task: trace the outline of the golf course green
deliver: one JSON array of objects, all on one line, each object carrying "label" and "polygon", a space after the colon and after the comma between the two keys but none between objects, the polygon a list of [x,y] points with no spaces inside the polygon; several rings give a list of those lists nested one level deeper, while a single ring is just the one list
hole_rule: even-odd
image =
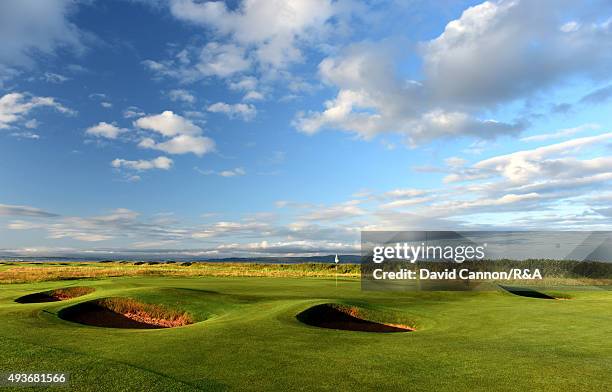
[{"label": "golf course green", "polygon": [[[575,290],[567,293],[567,301],[524,297],[503,290],[478,292],[362,292],[358,278],[296,278],[266,277],[193,277],[133,276],[7,284],[0,286],[0,368],[1,372],[60,372],[69,374],[69,385],[46,387],[50,390],[102,391],[107,390],[144,391],[302,390],[453,391],[605,391],[612,386],[612,292],[604,289]],[[194,320],[193,324],[171,328],[151,329],[131,329],[96,327],[64,320],[57,315],[63,310],[88,300],[123,297],[190,313]],[[316,327],[302,322],[295,316],[314,306],[331,303],[355,307],[375,321],[410,325],[416,330],[397,333],[359,332]],[[88,287],[96,289],[79,297],[60,301],[36,303],[16,303],[16,299],[27,295],[71,286]]]}]

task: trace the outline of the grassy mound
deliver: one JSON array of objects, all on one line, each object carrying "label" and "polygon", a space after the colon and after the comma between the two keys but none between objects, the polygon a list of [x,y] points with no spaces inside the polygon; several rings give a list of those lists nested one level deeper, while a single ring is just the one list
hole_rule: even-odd
[{"label": "grassy mound", "polygon": [[162,305],[146,303],[141,302],[131,298],[111,297],[85,302],[62,310],[59,315],[62,319],[88,325],[115,328],[131,328],[144,329],[167,328],[182,326],[191,324],[195,321],[189,313],[172,309]]},{"label": "grassy mound", "polygon": [[333,329],[356,331],[385,333],[394,332],[408,332],[415,329],[408,325],[368,320],[365,311],[357,307],[331,303],[317,305],[307,309],[296,316],[298,320],[308,325],[324,328]]},{"label": "grassy mound", "polygon": [[17,298],[15,301],[19,303],[33,303],[52,302],[70,299],[92,293],[95,289],[90,287],[80,286],[63,288],[42,292],[30,294]]}]

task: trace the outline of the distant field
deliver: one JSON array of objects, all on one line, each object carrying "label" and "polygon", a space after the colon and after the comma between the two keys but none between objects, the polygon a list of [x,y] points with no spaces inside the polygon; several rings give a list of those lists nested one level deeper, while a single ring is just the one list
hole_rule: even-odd
[{"label": "distant field", "polygon": [[[128,276],[225,277],[241,276],[246,277],[322,277],[355,278],[360,277],[360,265],[356,264],[304,263],[297,264],[232,262],[173,262],[169,263],[151,262],[118,261],[98,262],[89,261],[79,262],[16,262],[0,261],[0,283],[20,283],[80,279],[92,279]],[[545,276],[545,281],[522,281],[513,283],[528,285],[568,286],[612,285],[612,263],[577,262],[550,260],[530,260],[517,262],[508,260],[495,261],[497,268],[507,269],[512,268],[540,268]],[[438,270],[462,266],[476,270],[486,270],[491,267],[491,262],[481,262],[458,264],[428,263],[427,268]]]},{"label": "distant field", "polygon": [[343,264],[336,266],[332,264],[320,263],[285,264],[199,262],[179,262],[175,263],[141,262],[74,262],[66,263],[44,262],[0,262],[0,283],[20,283],[44,281],[115,277],[126,276],[182,276],[186,277],[213,276],[286,277],[336,277],[356,277],[360,275],[359,264]]},{"label": "distant field", "polygon": [[[599,287],[569,292],[566,300],[527,298],[501,290],[482,292],[362,292],[357,277],[341,277],[337,285],[327,266],[256,266],[228,265],[168,266],[143,266],[87,263],[76,266],[2,266],[3,281],[25,279],[22,269],[32,268],[30,277],[44,281],[68,272],[70,277],[91,274],[97,279],[86,279],[7,284],[0,286],[0,371],[70,372],[70,390],[87,391],[125,390],[130,391],[255,391],[268,390],[365,391],[605,391],[612,385],[612,293]],[[78,304],[107,297],[122,297],[188,312],[196,322],[186,326],[164,329],[120,329],[86,326],[58,318],[59,312]],[[379,317],[414,327],[415,332],[387,333],[359,332],[320,328],[302,323],[295,317],[307,309],[328,302],[362,309]],[[77,298],[56,302],[22,304],[14,302],[20,296],[74,286],[79,288]],[[328,277],[265,277],[282,273],[320,275]],[[354,266],[344,266],[344,275],[357,274]],[[163,271],[189,276],[155,276]],[[199,276],[218,273],[237,276]],[[240,274],[259,274],[255,277],[241,277]],[[129,276],[126,270],[137,272],[138,276]],[[103,278],[114,273],[122,276]],[[81,288],[94,288],[93,293]]]}]

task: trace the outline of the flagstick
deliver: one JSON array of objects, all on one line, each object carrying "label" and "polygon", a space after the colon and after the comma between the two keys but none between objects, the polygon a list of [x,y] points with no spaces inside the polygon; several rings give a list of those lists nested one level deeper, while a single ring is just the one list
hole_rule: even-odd
[{"label": "flagstick", "polygon": [[338,283],[337,279],[338,277],[338,273],[337,269],[339,261],[338,255],[336,253],[334,261],[335,263],[335,282],[336,288],[338,287]]},{"label": "flagstick", "polygon": [[337,263],[335,266],[335,285],[337,289],[338,285],[338,281],[337,280],[338,276],[337,267]]}]

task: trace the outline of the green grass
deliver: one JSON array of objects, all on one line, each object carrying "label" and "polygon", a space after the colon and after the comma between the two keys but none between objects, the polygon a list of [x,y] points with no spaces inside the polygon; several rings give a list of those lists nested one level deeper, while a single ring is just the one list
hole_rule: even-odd
[{"label": "green grass", "polygon": [[[604,391],[612,384],[612,293],[602,289],[572,290],[570,300],[544,300],[519,297],[503,291],[473,292],[361,292],[359,280],[352,278],[339,279],[337,288],[333,278],[211,277],[177,277],[136,276],[89,280],[41,282],[0,286],[0,371],[69,372],[71,377],[70,390],[89,391],[296,390],[453,391]],[[56,315],[60,309],[82,302],[106,297],[124,297],[186,311],[200,322],[182,327],[156,330],[123,330],[83,326],[59,319]],[[382,334],[322,329],[301,324],[294,316],[309,307],[321,303],[336,303],[357,306],[376,315],[387,314],[410,321],[418,331],[398,334]],[[13,299],[26,294],[71,286],[94,286],[95,291],[84,296],[60,302],[37,304],[16,304]]]}]

